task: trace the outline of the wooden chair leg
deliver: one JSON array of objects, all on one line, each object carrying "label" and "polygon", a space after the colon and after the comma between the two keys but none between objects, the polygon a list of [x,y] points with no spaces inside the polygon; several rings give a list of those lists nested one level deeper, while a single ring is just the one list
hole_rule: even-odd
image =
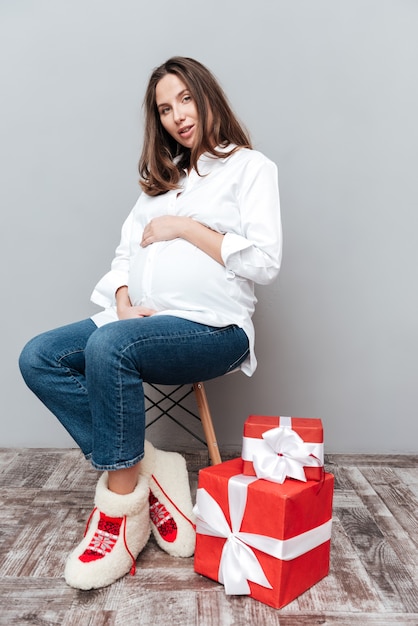
[{"label": "wooden chair leg", "polygon": [[210,411],[204,386],[202,382],[192,384],[195,393],[196,401],[200,416],[205,437],[208,447],[209,455],[212,465],[220,464],[222,461],[219,450],[214,429]]}]

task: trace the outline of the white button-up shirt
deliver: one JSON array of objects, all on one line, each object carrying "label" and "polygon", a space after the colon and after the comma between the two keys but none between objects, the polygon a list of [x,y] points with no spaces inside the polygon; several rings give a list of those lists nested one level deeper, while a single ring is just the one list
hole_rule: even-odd
[{"label": "white button-up shirt", "polygon": [[[99,326],[117,319],[115,293],[120,286],[127,285],[131,303],[156,309],[159,314],[173,315],[208,325],[219,327],[236,324],[245,331],[249,339],[250,355],[241,366],[243,372],[250,376],[256,368],[254,349],[254,328],[251,320],[255,306],[254,283],[268,284],[278,275],[282,251],[282,236],[277,171],[276,165],[257,150],[240,149],[228,158],[214,158],[207,153],[202,155],[197,163],[200,177],[194,169],[181,179],[181,189],[170,191],[162,195],[152,197],[142,193],[123,226],[120,242],[109,272],[96,284],[91,300],[105,309],[91,318]],[[164,215],[188,216],[224,235],[221,250],[224,267],[191,243],[179,238],[154,243],[144,248],[140,246],[143,230],[152,218]]]}]

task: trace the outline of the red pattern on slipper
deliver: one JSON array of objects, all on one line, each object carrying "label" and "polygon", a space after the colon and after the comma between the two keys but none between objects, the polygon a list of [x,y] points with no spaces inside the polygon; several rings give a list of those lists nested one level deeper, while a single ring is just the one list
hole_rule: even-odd
[{"label": "red pattern on slipper", "polygon": [[177,524],[164,505],[160,503],[150,489],[149,495],[150,515],[151,521],[154,525],[163,539],[168,542],[171,543],[175,541],[177,537]]},{"label": "red pattern on slipper", "polygon": [[111,552],[117,541],[120,533],[120,529],[124,518],[122,517],[113,518],[108,516],[101,512],[100,513],[100,517],[96,531],[84,553],[79,556],[79,560],[83,562],[90,562],[102,558]]}]

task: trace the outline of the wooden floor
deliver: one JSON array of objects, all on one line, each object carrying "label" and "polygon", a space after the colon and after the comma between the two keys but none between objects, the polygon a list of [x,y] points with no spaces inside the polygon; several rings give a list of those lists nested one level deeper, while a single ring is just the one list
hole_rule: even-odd
[{"label": "wooden floor", "polygon": [[[75,450],[0,449],[0,624],[10,626],[38,625],[83,626],[179,625],[184,626],[302,626],[329,625],[418,626],[418,457],[404,456],[383,457],[330,455],[327,459],[327,470],[334,473],[336,481],[334,502],[331,574],[282,610],[275,610],[247,597],[227,597],[222,586],[193,572],[193,559],[170,558],[151,540],[139,557],[136,577],[128,576],[108,588],[90,592],[80,592],[67,586],[62,577],[65,556],[81,538],[92,503],[92,497],[97,475]],[[193,490],[196,486],[196,469],[207,464],[205,453],[187,456]]]}]

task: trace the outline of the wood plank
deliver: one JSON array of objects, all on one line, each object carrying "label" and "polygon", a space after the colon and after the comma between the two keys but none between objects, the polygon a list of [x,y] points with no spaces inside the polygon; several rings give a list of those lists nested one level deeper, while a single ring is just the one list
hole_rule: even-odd
[{"label": "wood plank", "polygon": [[255,626],[259,625],[272,626],[281,626],[282,623],[279,610],[273,608],[245,596],[226,596],[220,589],[219,593],[211,594],[201,593],[197,594],[197,617],[196,626]]},{"label": "wood plank", "polygon": [[418,485],[418,464],[412,468],[394,468],[394,473],[399,479],[401,483],[410,487],[414,485]]},{"label": "wood plank", "polygon": [[142,593],[136,588],[131,589],[132,593],[124,596],[124,601],[118,607],[116,624],[122,626],[132,625],[151,626],[155,626],[161,624],[171,624],[192,625],[196,624],[197,614],[197,605],[195,592],[190,590],[173,591],[160,585],[160,588],[146,593]]},{"label": "wood plank", "polygon": [[[413,530],[416,525],[415,511],[417,499],[406,491],[399,504],[393,505],[389,508],[379,486],[382,482],[384,488],[387,487],[386,481],[392,482],[397,492],[404,489],[401,483],[397,483],[391,474],[381,482],[380,475],[374,480],[375,490],[371,486],[376,474],[370,474],[369,468],[362,468],[362,472],[356,468],[349,468],[347,471],[357,494],[370,513],[400,559],[410,570],[416,568],[418,561],[418,548],[416,544],[416,536],[415,529],[411,534],[411,522]],[[404,507],[409,507],[411,500],[415,503],[411,505],[412,511],[405,515]]]},{"label": "wood plank", "polygon": [[299,601],[302,611],[309,611],[314,609],[320,612],[326,612],[330,607],[343,606],[345,611],[365,613],[369,611],[384,610],[384,605],[381,600],[380,595],[373,581],[364,565],[353,548],[351,537],[346,532],[343,525],[339,519],[334,519],[331,544],[331,564],[329,576],[321,581],[300,597]]},{"label": "wood plank", "polygon": [[0,474],[5,470],[7,471],[9,466],[15,459],[19,453],[18,450],[14,449],[0,448]]},{"label": "wood plank", "polygon": [[417,468],[418,464],[418,455],[397,455],[377,454],[373,455],[363,454],[326,454],[325,457],[327,463],[342,467],[348,467],[352,466],[360,468],[366,466],[376,467]]},{"label": "wood plank", "polygon": [[415,499],[418,500],[418,473],[417,468],[394,468],[395,473],[403,484],[408,486],[409,489],[414,496]]},{"label": "wood plank", "polygon": [[63,579],[49,578],[37,579],[33,578],[7,577],[2,574],[0,581],[0,595],[2,606],[0,617],[5,609],[15,613],[19,610],[21,615],[35,613],[43,609],[47,606],[52,612],[62,612],[68,609],[72,604],[77,592],[66,585]]},{"label": "wood plank", "polygon": [[[117,611],[96,610],[90,611],[86,611],[82,609],[72,609],[66,612],[62,617],[62,621],[59,622],[60,626],[116,626],[117,622]],[[124,626],[128,626],[130,622],[125,622]],[[133,625],[136,622],[132,622]]]},{"label": "wood plank", "polygon": [[327,611],[327,612],[319,614],[315,613],[300,615],[280,615],[280,626],[340,626],[353,626],[353,624],[359,624],[359,626],[417,626],[417,614],[407,616],[403,614],[393,613],[378,614],[356,613],[349,613],[342,615]]},{"label": "wood plank", "polygon": [[57,464],[52,468],[50,468],[50,473],[43,486],[44,489],[51,490],[79,490],[94,489],[100,475],[100,473],[91,466],[90,462],[87,461],[79,450],[70,449],[64,453]]},{"label": "wood plank", "polygon": [[25,488],[24,487],[35,489],[42,487],[49,476],[52,468],[56,466],[60,461],[62,454],[58,449],[47,453],[43,450],[36,449],[28,451],[20,450],[18,452],[7,466],[3,468],[0,474],[0,486]]},{"label": "wood plank", "polygon": [[[365,506],[361,509],[339,510],[338,515],[348,535],[352,538],[352,542],[374,583],[377,587],[384,603],[386,610],[412,612],[418,611],[418,591],[414,582],[415,567],[410,568],[399,556],[378,524],[380,518],[393,517],[389,509],[380,503],[380,517],[375,517]],[[363,467],[361,472],[357,468],[347,470],[347,478],[365,503],[367,499],[377,501],[378,493],[371,494],[370,483],[365,477],[367,469]],[[383,480],[380,473],[373,469],[374,486],[377,491],[381,482],[387,483],[388,475]],[[385,473],[392,472],[386,468]]]},{"label": "wood plank", "polygon": [[403,528],[407,529],[412,541],[416,541],[418,547],[418,499],[408,487],[402,484],[395,473],[391,471],[388,481],[380,477],[376,478],[376,471],[366,469],[362,471],[368,480],[373,480],[374,487],[377,493],[391,513]]}]

